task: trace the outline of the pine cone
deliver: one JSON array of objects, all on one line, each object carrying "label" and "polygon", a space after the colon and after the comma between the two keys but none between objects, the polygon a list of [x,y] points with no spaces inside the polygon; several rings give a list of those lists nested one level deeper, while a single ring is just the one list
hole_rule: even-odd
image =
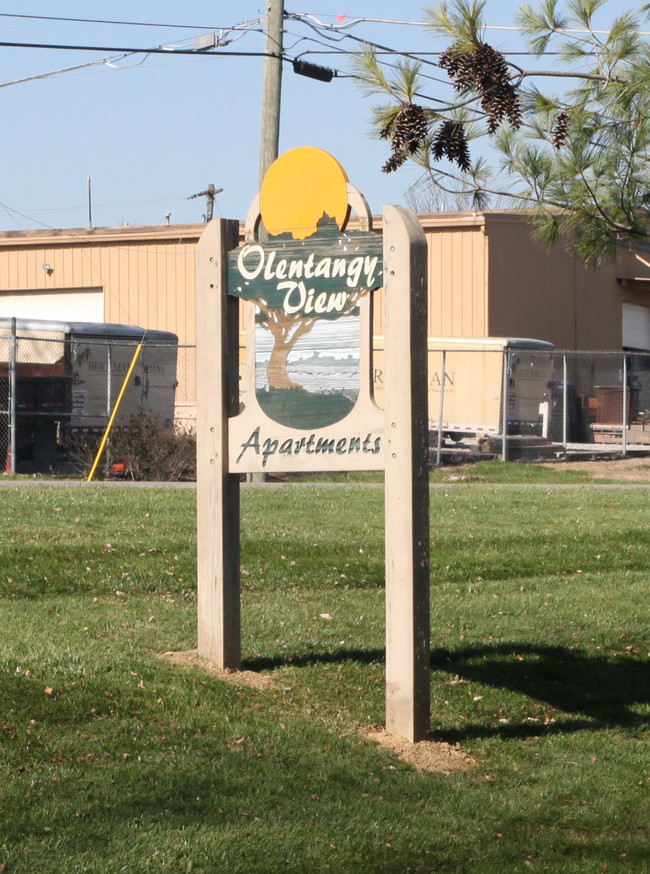
[{"label": "pine cone", "polygon": [[441,55],[438,62],[439,67],[446,70],[453,83],[456,90],[461,91],[467,88],[476,88],[476,82],[474,70],[475,64],[474,52],[462,52],[455,43]]},{"label": "pine cone", "polygon": [[554,148],[558,151],[561,149],[565,142],[568,134],[568,125],[569,119],[568,115],[565,111],[561,111],[556,118],[551,133],[551,142]]},{"label": "pine cone", "polygon": [[402,106],[392,128],[392,146],[395,153],[407,150],[412,154],[416,151],[420,144],[427,134],[427,125],[423,108],[413,103],[409,103]]},{"label": "pine cone", "polygon": [[421,106],[411,103],[405,103],[401,108],[395,120],[384,127],[380,133],[381,138],[391,138],[392,155],[383,167],[383,172],[393,172],[405,163],[409,154],[414,154],[426,137],[428,128],[424,111]]},{"label": "pine cone", "polygon": [[463,124],[457,121],[447,120],[441,124],[436,133],[431,148],[434,159],[439,160],[446,157],[466,173],[470,168],[470,158]]},{"label": "pine cone", "polygon": [[442,53],[438,63],[441,68],[447,71],[457,91],[469,90],[478,92],[483,110],[487,116],[487,129],[489,134],[493,134],[506,117],[514,128],[520,127],[522,118],[521,103],[518,93],[510,81],[508,66],[503,55],[485,43],[480,43],[472,52],[462,52],[456,44]]},{"label": "pine cone", "polygon": [[381,169],[383,172],[388,173],[393,172],[403,165],[407,159],[406,153],[402,152],[394,152]]},{"label": "pine cone", "polygon": [[395,120],[389,122],[380,130],[379,135],[380,139],[390,139],[392,135],[392,131],[394,127]]}]

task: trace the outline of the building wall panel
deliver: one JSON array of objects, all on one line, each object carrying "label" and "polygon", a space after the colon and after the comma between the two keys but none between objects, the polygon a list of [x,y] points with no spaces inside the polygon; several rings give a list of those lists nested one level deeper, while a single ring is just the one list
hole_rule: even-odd
[{"label": "building wall panel", "polygon": [[429,300],[428,332],[429,336],[485,336],[487,321],[485,241],[481,221],[471,217],[449,215],[445,216],[425,216],[421,217],[428,244]]},{"label": "building wall panel", "polygon": [[621,325],[620,291],[616,281],[616,265],[587,266],[566,250],[565,242],[561,240],[549,248],[533,239],[531,222],[522,214],[502,213],[486,213],[486,228],[489,250],[489,304],[488,333],[493,336],[526,336],[549,341],[561,349],[614,349],[620,347]]},{"label": "building wall panel", "polygon": [[[427,240],[428,252],[428,279],[429,287],[428,332],[429,336],[485,336],[487,320],[485,241],[482,231],[483,219],[473,214],[427,214],[419,216]],[[382,291],[374,293],[374,309],[373,330],[375,334],[383,335],[384,300]],[[382,224],[380,218],[375,220],[375,229],[380,232]]]},{"label": "building wall panel", "polygon": [[[8,232],[0,235],[0,290],[10,291],[27,290],[42,291],[94,287],[103,289],[105,301],[105,321],[139,325],[146,328],[172,331],[178,334],[182,344],[193,344],[195,340],[194,288],[195,284],[195,246],[204,225],[192,225],[183,227],[123,228],[52,232]],[[53,271],[49,274],[42,268],[44,263],[49,263]]]},{"label": "building wall panel", "polygon": [[[613,349],[621,346],[621,302],[650,302],[650,265],[632,254],[622,256],[617,266],[595,268],[585,267],[559,244],[550,251],[532,239],[530,224],[525,214],[505,212],[432,214],[419,216],[428,243],[429,297],[428,335],[432,336],[529,336],[552,341],[558,348]],[[176,332],[182,344],[195,343],[195,249],[204,224],[191,225],[0,233],[0,290],[56,291],[60,289],[99,288],[104,290],[105,320]],[[383,295],[375,294],[374,332],[383,334]],[[50,275],[43,268],[44,262],[53,266]],[[616,278],[627,278],[621,285]]]}]

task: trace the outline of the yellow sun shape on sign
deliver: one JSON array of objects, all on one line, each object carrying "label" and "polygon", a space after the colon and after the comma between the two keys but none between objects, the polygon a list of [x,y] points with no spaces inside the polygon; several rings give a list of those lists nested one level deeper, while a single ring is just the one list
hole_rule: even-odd
[{"label": "yellow sun shape on sign", "polygon": [[296,239],[304,239],[316,232],[318,221],[325,215],[335,220],[340,230],[344,229],[350,213],[347,191],[347,175],[338,161],[326,151],[313,147],[300,147],[287,152],[274,161],[265,175],[260,192],[260,212],[265,227],[269,234],[275,236],[288,232]]}]

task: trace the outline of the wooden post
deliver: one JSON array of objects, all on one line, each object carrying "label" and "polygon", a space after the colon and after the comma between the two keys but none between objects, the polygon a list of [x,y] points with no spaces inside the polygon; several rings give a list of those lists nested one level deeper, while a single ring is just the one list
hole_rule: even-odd
[{"label": "wooden post", "polygon": [[238,410],[238,300],[227,295],[227,252],[238,245],[239,223],[231,220],[213,220],[206,227],[197,246],[197,363],[196,367],[197,409],[197,575],[198,597],[198,654],[222,668],[239,669],[241,664],[240,599],[240,538],[239,477],[229,473],[228,438],[228,417]]},{"label": "wooden post", "polygon": [[385,347],[384,355],[386,460],[385,465],[386,614],[386,729],[413,741],[425,739],[430,723],[429,528],[427,365],[427,243],[421,227],[413,213],[401,207],[387,206],[384,211]]},{"label": "wooden post", "polygon": [[260,132],[259,172],[259,184],[261,188],[264,177],[271,164],[278,156],[280,121],[284,14],[284,0],[267,0],[265,27],[265,53],[263,75],[261,127]]}]

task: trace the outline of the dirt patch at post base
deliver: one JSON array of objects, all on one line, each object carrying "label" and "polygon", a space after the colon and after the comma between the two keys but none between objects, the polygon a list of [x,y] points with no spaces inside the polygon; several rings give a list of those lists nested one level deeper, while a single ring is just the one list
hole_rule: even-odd
[{"label": "dirt patch at post base", "polygon": [[207,671],[225,681],[258,689],[274,688],[275,684],[270,677],[251,671],[221,670],[208,660],[200,657],[195,649],[190,651],[167,652],[159,653],[158,657],[166,660],[176,665],[198,667]]},{"label": "dirt patch at post base", "polygon": [[362,736],[377,743],[393,752],[398,759],[407,763],[418,770],[446,774],[471,768],[477,764],[459,746],[433,740],[426,740],[412,743],[400,736],[391,734],[380,728],[376,728],[361,732]]},{"label": "dirt patch at post base", "polygon": [[[398,759],[407,763],[418,770],[445,774],[468,769],[474,766],[475,762],[458,746],[432,740],[428,740],[412,743],[399,736],[390,734],[380,727],[360,732],[362,736],[392,751]],[[213,663],[199,656],[196,650],[158,653],[158,657],[176,665],[183,666],[198,667],[207,671],[226,682],[258,689],[270,689],[276,686],[270,677],[250,671],[219,670]]]}]

